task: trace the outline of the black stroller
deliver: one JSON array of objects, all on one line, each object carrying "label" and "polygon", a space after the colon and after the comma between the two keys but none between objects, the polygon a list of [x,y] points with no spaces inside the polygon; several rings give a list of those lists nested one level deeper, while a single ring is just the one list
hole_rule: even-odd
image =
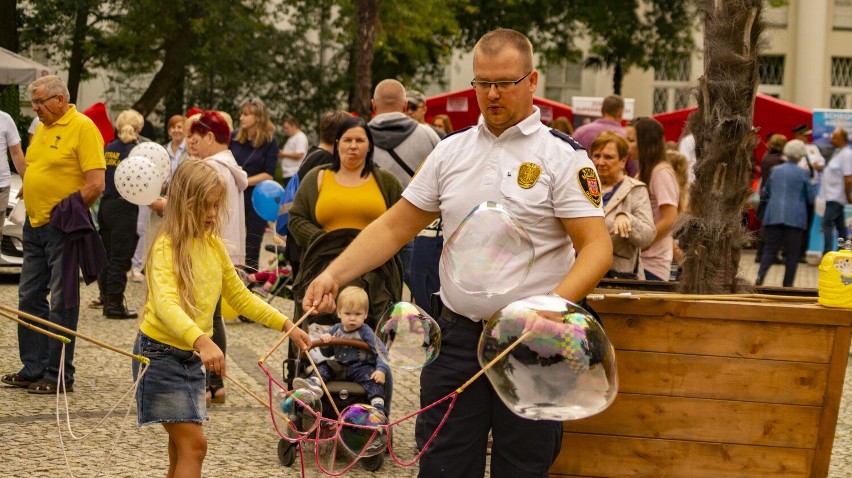
[{"label": "black stroller", "polygon": [[[326,233],[317,238],[302,254],[302,261],[292,289],[295,303],[295,318],[301,317],[304,312],[301,302],[311,281],[325,269],[354,239],[360,231],[356,229],[342,229]],[[367,293],[370,301],[369,314],[365,322],[375,331],[378,322],[394,303],[401,299],[403,270],[401,259],[395,255],[391,260],[347,284],[363,288]],[[335,400],[335,405],[341,410],[352,404],[366,402],[366,392],[358,383],[340,380],[335,380],[325,384]],[[311,365],[301,352],[290,344],[288,348],[288,355],[284,362],[284,381],[288,388],[292,388],[293,379],[307,375],[308,369]],[[335,313],[313,315],[300,326],[310,333],[310,329],[323,326],[329,327],[338,321]],[[296,458],[296,445],[281,438],[278,448],[278,456],[281,463],[286,466],[292,466]],[[369,471],[377,470],[383,465],[384,454],[362,459],[362,466]],[[386,377],[386,412],[390,415],[392,392],[392,374]],[[336,419],[333,409],[324,395],[323,400],[323,415],[330,419]],[[344,371],[330,358],[327,363],[336,371]]]}]

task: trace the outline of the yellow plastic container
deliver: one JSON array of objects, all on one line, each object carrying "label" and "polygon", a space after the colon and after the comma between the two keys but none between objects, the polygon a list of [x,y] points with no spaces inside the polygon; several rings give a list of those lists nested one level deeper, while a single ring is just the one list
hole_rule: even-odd
[{"label": "yellow plastic container", "polygon": [[822,259],[819,268],[818,295],[819,293],[818,303],[826,307],[845,308],[852,308],[852,250],[840,250],[827,253]]}]

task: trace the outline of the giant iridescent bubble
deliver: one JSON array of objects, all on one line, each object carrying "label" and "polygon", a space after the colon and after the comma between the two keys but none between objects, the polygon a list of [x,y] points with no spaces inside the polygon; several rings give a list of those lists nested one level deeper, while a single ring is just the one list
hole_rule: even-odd
[{"label": "giant iridescent bubble", "polygon": [[419,307],[413,304],[405,302],[400,302],[393,305],[387,314],[380,321],[377,326],[377,334],[381,342],[377,348],[377,353],[381,360],[393,368],[409,370],[417,370],[427,365],[436,359],[440,350],[441,332],[437,322]]},{"label": "giant iridescent bubble", "polygon": [[354,404],[345,408],[341,413],[339,418],[340,428],[339,441],[346,450],[359,457],[367,457],[377,455],[384,452],[388,444],[388,420],[384,413],[374,407],[364,404]]},{"label": "giant iridescent bubble", "polygon": [[513,302],[496,313],[486,325],[479,342],[478,357],[483,367],[521,338],[521,342],[485,372],[500,399],[516,414],[528,419],[561,421],[579,419],[594,415],[606,409],[616,397],[618,385],[614,348],[597,320],[586,310],[564,299],[553,296],[535,296]]},{"label": "giant iridescent bubble", "polygon": [[281,428],[282,433],[289,438],[298,439],[314,431],[319,424],[322,411],[322,404],[320,398],[313,391],[306,389],[296,389],[285,393],[279,404],[279,409],[285,416],[287,420],[286,424]]},{"label": "giant iridescent bubble", "polygon": [[441,256],[441,264],[447,278],[467,294],[490,296],[504,294],[512,290],[525,280],[534,262],[535,254],[533,245],[529,235],[522,225],[502,205],[489,201],[475,207],[462,222],[446,243]]}]

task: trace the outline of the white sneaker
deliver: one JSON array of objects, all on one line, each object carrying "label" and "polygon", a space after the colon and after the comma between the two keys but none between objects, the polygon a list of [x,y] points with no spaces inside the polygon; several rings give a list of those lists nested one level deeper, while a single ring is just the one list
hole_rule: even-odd
[{"label": "white sneaker", "polygon": [[323,391],[315,377],[311,377],[307,379],[300,377],[298,377],[293,380],[293,389],[306,389],[315,393],[317,396],[319,398],[323,396]]},{"label": "white sneaker", "polygon": [[140,270],[133,268],[132,268],[129,274],[130,279],[134,282],[142,282],[145,280],[145,276],[142,274]]}]

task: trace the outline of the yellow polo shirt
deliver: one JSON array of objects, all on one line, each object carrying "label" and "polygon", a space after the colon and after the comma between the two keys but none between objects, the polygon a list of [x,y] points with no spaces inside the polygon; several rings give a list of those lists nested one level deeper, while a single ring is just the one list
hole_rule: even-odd
[{"label": "yellow polo shirt", "polygon": [[23,182],[25,206],[32,227],[38,227],[49,223],[51,210],[61,201],[81,189],[85,183],[84,173],[90,170],[105,169],[104,148],[103,138],[93,121],[78,111],[72,103],[68,112],[50,126],[39,123],[33,136],[32,142],[26,152],[26,161],[27,167]]}]

